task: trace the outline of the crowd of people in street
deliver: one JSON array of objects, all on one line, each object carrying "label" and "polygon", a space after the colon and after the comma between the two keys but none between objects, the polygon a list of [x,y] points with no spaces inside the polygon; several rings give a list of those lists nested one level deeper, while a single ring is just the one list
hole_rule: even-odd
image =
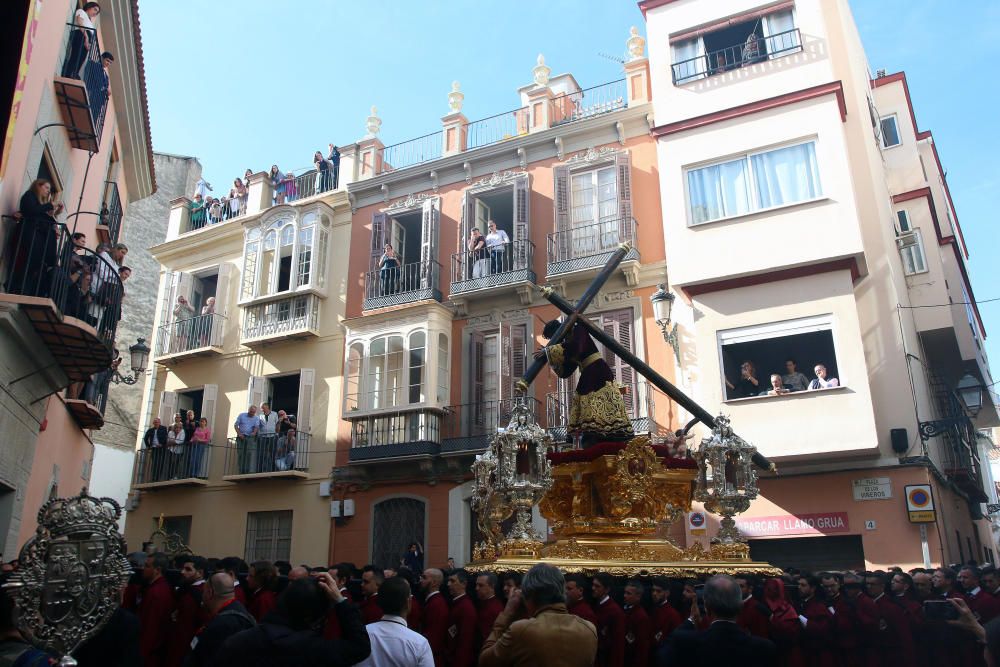
[{"label": "crowd of people in street", "polygon": [[[828,376],[828,369],[824,363],[816,363],[813,370],[815,377],[811,380],[798,370],[797,362],[792,357],[785,360],[785,369],[783,373],[777,372],[762,376],[758,372],[755,364],[749,360],[743,361],[740,366],[741,376],[735,383],[726,378],[729,399],[757,396],[779,396],[795,392],[820,390],[840,386],[838,378]],[[763,381],[762,377],[768,377],[767,383]]]},{"label": "crowd of people in street", "polygon": [[[285,173],[276,165],[272,165],[266,176],[271,188],[273,205],[289,203],[305,197],[336,189],[339,183],[340,153],[338,147],[331,143],[325,156],[320,150],[313,154],[313,167],[297,175],[292,171]],[[250,183],[254,170],[247,168],[242,178],[235,177],[228,194],[216,197],[209,193],[214,192],[212,186],[203,178],[198,178],[189,208],[191,229],[199,229],[207,225],[213,225],[246,214]]]},{"label": "crowd of people in street", "polygon": [[[423,548],[414,542],[395,566],[338,564],[318,567],[260,560],[248,564],[236,556],[219,559],[140,552],[129,555],[135,571],[112,622],[77,653],[80,666],[197,667],[211,665],[333,665],[455,667],[518,665],[625,667],[672,666],[885,667],[992,666],[1000,648],[1000,575],[995,567],[969,564],[931,569],[807,573],[791,569],[779,577],[760,579],[747,575],[716,575],[700,581],[647,577],[623,580],[606,573],[565,575],[553,565],[537,564],[525,574],[471,572],[453,565],[423,569]],[[0,608],[0,661],[9,649],[31,649],[16,632],[8,599]]]}]

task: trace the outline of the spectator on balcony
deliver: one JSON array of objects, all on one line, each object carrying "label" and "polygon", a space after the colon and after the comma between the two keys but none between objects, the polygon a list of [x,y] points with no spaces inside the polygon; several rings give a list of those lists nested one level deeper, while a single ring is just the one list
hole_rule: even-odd
[{"label": "spectator on balcony", "polygon": [[190,477],[201,477],[204,455],[207,447],[211,444],[212,432],[208,424],[208,419],[202,416],[190,439],[191,462]]},{"label": "spectator on balcony", "polygon": [[492,220],[488,220],[488,232],[486,236],[485,243],[490,256],[490,268],[491,274],[495,274],[503,272],[509,269],[510,267],[505,266],[505,255],[507,247],[510,243],[510,239],[504,230],[498,230],[496,223]]},{"label": "spectator on balcony", "polygon": [[[231,216],[234,217],[245,213],[248,196],[248,186],[239,178],[235,178],[230,197]],[[248,175],[251,170],[247,170]]]},{"label": "spectator on balcony", "polygon": [[201,194],[196,193],[193,200],[190,204],[190,226],[193,231],[204,227],[206,219],[206,214],[204,198]]},{"label": "spectator on balcony", "polygon": [[173,311],[174,323],[174,337],[172,351],[177,352],[186,351],[189,347],[192,331],[192,323],[195,311],[184,295],[179,295]]},{"label": "spectator on balcony", "polygon": [[219,200],[209,196],[205,199],[205,204],[207,211],[209,224],[217,224],[221,221],[222,207]]},{"label": "spectator on balcony", "polygon": [[99,329],[109,341],[113,341],[117,325],[122,316],[122,303],[125,295],[124,284],[132,274],[131,267],[123,266],[118,269],[119,281],[110,281],[105,284],[98,296],[98,300],[103,308],[103,314]]},{"label": "spectator on balcony", "polygon": [[73,79],[80,79],[80,71],[92,46],[91,41],[97,37],[93,21],[101,11],[100,5],[96,2],[87,2],[74,13],[74,28],[70,36],[70,40],[62,72],[63,77]]},{"label": "spectator on balcony", "polygon": [[279,169],[277,165],[272,165],[269,172],[269,177],[272,190],[272,203],[276,205],[285,203],[285,175]]},{"label": "spectator on balcony", "polygon": [[782,380],[782,376],[778,374],[770,374],[770,382],[771,386],[768,390],[761,392],[761,396],[778,396],[790,393],[790,390],[785,387]]},{"label": "spectator on balcony", "polygon": [[33,296],[49,296],[51,290],[49,282],[58,260],[57,245],[57,222],[55,217],[63,211],[63,203],[52,203],[52,183],[45,179],[36,179],[21,198],[19,211],[13,216],[20,220],[19,229],[12,244],[14,260],[9,268],[8,292]]},{"label": "spectator on balcony", "polygon": [[797,370],[797,362],[792,358],[788,358],[785,362],[786,372],[782,377],[782,383],[791,391],[803,391],[807,389],[809,384],[808,378],[803,374]]},{"label": "spectator on balcony", "polygon": [[92,118],[96,120],[101,117],[110,95],[110,67],[114,60],[114,55],[106,51],[100,55],[100,65],[88,59],[84,68],[86,80],[98,82],[99,91],[90,96],[89,103]]},{"label": "spectator on balcony", "polygon": [[317,172],[315,180],[315,194],[325,192],[331,189],[331,185],[333,173],[333,167],[329,160],[323,156],[320,151],[315,151],[313,161]]},{"label": "spectator on balcony", "polygon": [[811,381],[808,387],[809,390],[814,390],[835,387],[839,386],[839,382],[837,378],[827,378],[827,369],[824,364],[818,364],[814,367],[814,371],[816,378]]},{"label": "spectator on balcony", "polygon": [[179,421],[175,421],[174,425],[167,435],[167,444],[169,456],[168,471],[167,479],[178,479],[179,475],[183,474],[187,470],[183,464],[185,449],[184,445],[186,441],[183,423]]},{"label": "spectator on balcony", "polygon": [[165,463],[164,458],[165,447],[168,437],[168,430],[166,426],[163,426],[159,418],[153,418],[151,427],[147,429],[143,437],[143,442],[144,448],[149,451],[150,469],[147,481],[161,481],[164,477],[164,467]]},{"label": "spectator on balcony", "polygon": [[98,249],[99,260],[95,260],[94,280],[92,286],[92,290],[100,302],[104,300],[101,295],[102,290],[107,284],[117,282],[115,278],[120,279],[120,268],[128,252],[128,247],[123,243],[118,243],[113,246],[102,244]]},{"label": "spectator on balcony", "polygon": [[281,471],[291,470],[295,468],[296,451],[297,433],[295,428],[290,428],[285,434],[277,439],[275,451],[274,464],[276,470]]},{"label": "spectator on balcony", "polygon": [[203,178],[200,176],[195,185],[195,196],[196,198],[200,196],[203,200],[208,198],[207,193],[213,191],[212,186]]},{"label": "spectator on balcony", "polygon": [[185,436],[186,442],[191,443],[194,433],[198,426],[199,422],[193,410],[187,410],[183,416],[183,428],[185,432]]},{"label": "spectator on balcony", "polygon": [[216,297],[208,297],[202,307],[200,316],[197,322],[197,330],[196,335],[198,339],[200,348],[208,346],[212,343],[212,330],[215,311]]},{"label": "spectator on balcony", "polygon": [[380,276],[380,291],[382,295],[394,294],[397,290],[397,278],[400,267],[400,261],[394,250],[392,245],[387,243],[384,247],[384,252],[379,261],[378,265]]},{"label": "spectator on balcony", "polygon": [[752,361],[746,360],[740,364],[741,378],[735,385],[726,378],[726,385],[730,391],[729,398],[743,398],[752,396],[756,396],[761,393],[762,389],[760,381],[756,378],[756,368]]},{"label": "spectator on balcony", "polygon": [[331,189],[337,189],[339,180],[340,155],[339,148],[333,143],[328,144],[328,152],[327,159],[333,168],[332,170]]},{"label": "spectator on balcony", "polygon": [[101,397],[106,396],[112,378],[117,371],[122,361],[119,350],[117,348],[113,350],[113,359],[108,368],[92,375],[90,379],[85,385],[83,391],[83,400],[90,405],[100,408],[101,412],[105,412],[101,404]]},{"label": "spectator on balcony", "polygon": [[261,412],[259,416],[260,426],[258,444],[258,459],[257,464],[258,472],[273,472],[277,437],[278,415],[272,411],[269,403],[265,402],[261,404]]},{"label": "spectator on balcony", "polygon": [[260,425],[260,421],[257,415],[256,406],[250,405],[247,411],[239,415],[234,424],[237,435],[236,442],[239,474],[248,474],[256,472],[257,442]]},{"label": "spectator on balcony", "polygon": [[473,227],[470,232],[470,236],[467,242],[467,248],[469,252],[469,262],[471,265],[471,276],[473,279],[480,278],[486,275],[487,271],[487,262],[484,251],[486,243],[486,239],[477,227]]}]

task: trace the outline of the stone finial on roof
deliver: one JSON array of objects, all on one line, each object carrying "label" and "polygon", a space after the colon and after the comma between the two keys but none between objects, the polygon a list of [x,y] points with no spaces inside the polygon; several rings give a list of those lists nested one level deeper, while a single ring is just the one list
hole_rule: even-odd
[{"label": "stone finial on roof", "polygon": [[629,55],[629,60],[635,60],[643,57],[644,55],[645,39],[641,36],[639,34],[637,27],[632,26],[630,30],[630,37],[626,40],[626,45]]},{"label": "stone finial on roof", "polygon": [[464,94],[460,90],[460,83],[457,81],[453,81],[451,92],[448,93],[448,101],[449,107],[452,113],[456,113],[461,111],[464,99]]},{"label": "stone finial on roof", "polygon": [[366,138],[372,138],[376,137],[382,125],[382,121],[377,114],[377,109],[375,105],[372,105],[370,115],[366,121],[366,128],[368,131]]},{"label": "stone finial on roof", "polygon": [[535,83],[540,86],[546,86],[549,82],[549,77],[551,70],[545,63],[545,60],[543,54],[539,54],[537,58],[537,63],[533,70],[533,75]]}]

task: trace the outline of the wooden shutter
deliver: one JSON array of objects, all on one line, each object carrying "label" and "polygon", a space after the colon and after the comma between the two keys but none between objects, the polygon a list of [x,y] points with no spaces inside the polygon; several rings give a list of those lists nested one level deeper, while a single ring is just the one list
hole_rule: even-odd
[{"label": "wooden shutter", "polygon": [[[597,324],[609,335],[613,337],[623,348],[634,353],[633,316],[631,307],[599,314],[592,320]],[[634,369],[610,350],[598,344],[606,361],[612,370],[616,381],[629,389],[625,397],[627,407],[634,416],[638,389],[636,385]]]},{"label": "wooden shutter", "polygon": [[619,242],[628,241],[633,242],[635,239],[633,230],[630,156],[627,152],[617,154],[615,158],[617,185],[617,193],[619,209],[619,227],[621,236]]},{"label": "wooden shutter", "polygon": [[[208,425],[212,430],[213,436],[213,440],[216,440],[217,405],[218,393],[218,385],[212,384],[208,384],[203,387],[202,409],[199,416],[208,420]],[[224,424],[219,433],[224,434],[229,430]]]},{"label": "wooden shutter", "polygon": [[[249,380],[248,389],[248,397],[247,406],[254,405],[259,409],[261,404],[267,401],[267,378],[258,376],[251,376]],[[246,410],[246,405],[239,411],[242,412]]]},{"label": "wooden shutter", "polygon": [[161,400],[158,415],[163,426],[170,428],[174,421],[174,417],[177,411],[177,396],[176,392],[168,391],[161,392]]},{"label": "wooden shutter", "polygon": [[469,362],[469,402],[472,408],[469,412],[473,417],[474,424],[481,426],[483,411],[484,384],[483,373],[484,362],[483,358],[484,352],[484,336],[482,332],[474,331],[470,333]]},{"label": "wooden shutter", "polygon": [[526,352],[527,324],[508,325],[505,331],[501,328],[502,340],[502,346],[504,357],[502,361],[505,365],[502,370],[506,375],[501,380],[501,398],[506,399],[514,397],[514,384],[524,375],[526,368]]},{"label": "wooden shutter", "polygon": [[231,265],[227,263],[219,264],[218,270],[216,294],[216,305],[215,312],[221,315],[226,315],[230,294]]},{"label": "wooden shutter", "polygon": [[515,270],[522,270],[528,268],[528,260],[527,243],[529,239],[529,218],[530,184],[528,174],[515,179],[513,191],[513,239],[514,244],[513,253],[513,266]]},{"label": "wooden shutter", "polygon": [[315,369],[302,368],[300,372],[298,412],[296,416],[296,424],[299,430],[304,433],[311,433],[311,415],[313,399],[315,378]]},{"label": "wooden shutter", "polygon": [[498,376],[497,380],[499,385],[497,394],[502,401],[511,398],[511,392],[513,384],[512,377],[512,360],[513,352],[511,331],[513,326],[505,321],[501,320],[499,327],[498,353],[499,357],[498,362]]},{"label": "wooden shutter", "polygon": [[438,260],[438,234],[440,217],[439,202],[436,197],[423,202],[422,215],[420,273],[421,289],[429,289],[436,288],[436,268],[432,263]]},{"label": "wooden shutter", "polygon": [[173,296],[177,274],[174,272],[165,272],[162,278],[162,286],[159,319],[157,323],[158,328],[156,332],[157,336],[157,354],[165,354],[170,352],[171,330],[170,323],[172,319],[172,308],[174,300]]},{"label": "wooden shutter", "polygon": [[[564,165],[553,166],[554,194],[555,228],[557,241],[554,248],[549,248],[549,261],[559,261],[570,257],[571,196],[570,185],[570,168]],[[554,249],[556,256],[551,256]]]},{"label": "wooden shutter", "polygon": [[375,270],[384,251],[384,245],[388,242],[389,232],[388,216],[385,213],[380,212],[373,214],[372,224],[370,269]]}]

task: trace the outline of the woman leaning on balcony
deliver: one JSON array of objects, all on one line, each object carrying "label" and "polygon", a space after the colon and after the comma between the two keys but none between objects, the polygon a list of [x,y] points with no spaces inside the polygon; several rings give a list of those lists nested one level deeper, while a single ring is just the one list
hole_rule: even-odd
[{"label": "woman leaning on balcony", "polygon": [[205,450],[211,443],[212,431],[208,424],[207,418],[203,417],[198,421],[198,425],[193,434],[190,443],[191,455],[189,476],[193,478],[203,477],[202,469]]},{"label": "woman leaning on balcony", "polygon": [[93,20],[101,11],[100,5],[96,2],[87,2],[74,13],[74,28],[71,34],[62,72],[63,78],[80,79],[80,70],[84,63],[91,46],[90,41],[96,35]]},{"label": "woman leaning on balcony", "polygon": [[20,220],[17,232],[11,239],[11,253],[13,260],[9,267],[7,290],[12,293],[34,296],[49,296],[52,275],[58,262],[57,243],[57,223],[55,216],[63,211],[63,203],[52,203],[52,183],[45,179],[36,179],[21,198],[19,210],[14,216]]}]

